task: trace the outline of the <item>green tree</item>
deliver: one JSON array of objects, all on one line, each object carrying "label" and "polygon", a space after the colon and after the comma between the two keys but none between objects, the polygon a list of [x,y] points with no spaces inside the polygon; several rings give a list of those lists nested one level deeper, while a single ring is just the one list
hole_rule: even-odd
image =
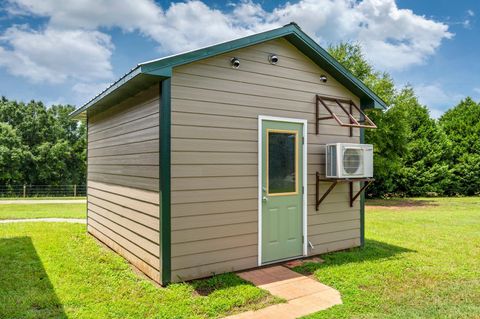
[{"label": "green tree", "polygon": [[367,111],[367,115],[371,118],[378,128],[374,130],[365,130],[365,142],[374,145],[374,175],[376,182],[371,185],[367,192],[369,196],[374,197],[396,192],[398,187],[397,183],[398,179],[398,173],[403,164],[402,159],[406,150],[407,132],[408,127],[406,121],[405,111],[397,105],[402,101],[398,97],[393,80],[388,73],[375,71],[373,67],[366,59],[363,54],[361,47],[358,43],[342,43],[335,46],[329,46],[329,53],[334,57],[355,76],[362,81],[381,97],[389,106],[387,110],[382,110],[372,109]]},{"label": "green tree", "polygon": [[461,101],[458,105],[450,109],[439,119],[439,123],[442,128],[451,142],[452,155],[451,164],[451,182],[449,192],[451,194],[476,195],[480,193],[480,104],[468,97]]},{"label": "green tree", "polygon": [[24,179],[24,167],[23,167],[25,160],[32,155],[22,146],[20,137],[17,134],[16,130],[9,124],[0,122],[0,184],[7,185],[18,183],[22,183]]},{"label": "green tree", "polygon": [[[3,185],[15,183],[59,185],[57,184],[85,184],[86,168],[85,162],[86,156],[86,129],[84,124],[72,119],[68,116],[75,108],[69,105],[57,105],[47,108],[43,103],[34,101],[26,103],[11,101],[3,97],[0,100],[0,122],[3,126],[2,134],[10,136],[15,144],[13,149],[21,150],[25,153],[21,160],[21,165],[11,164],[15,169],[9,173],[11,177],[0,180]],[[8,145],[2,143],[4,158],[11,156],[12,152]]]},{"label": "green tree", "polygon": [[412,88],[408,86],[402,90],[397,98],[402,103],[398,106],[405,110],[408,128],[406,151],[403,157],[403,164],[399,172],[399,191],[409,196],[419,196],[431,193],[442,194],[446,193],[450,182],[450,176],[449,165],[451,157],[451,144],[446,135],[434,119],[431,118],[427,107],[420,104]]},{"label": "green tree", "polygon": [[363,55],[361,47],[358,43],[342,43],[336,46],[331,46],[328,51],[353,74],[385,101],[388,106],[387,110],[366,110],[367,114],[376,124],[378,128],[374,130],[365,130],[365,142],[374,145],[374,175],[376,182],[368,189],[367,194],[373,197],[390,195],[424,195],[430,192],[442,194],[449,191],[450,183],[450,174],[449,163],[451,154],[450,149],[450,144],[446,135],[438,125],[430,116],[427,108],[419,103],[412,87],[407,86],[398,91],[389,73],[376,71]]}]

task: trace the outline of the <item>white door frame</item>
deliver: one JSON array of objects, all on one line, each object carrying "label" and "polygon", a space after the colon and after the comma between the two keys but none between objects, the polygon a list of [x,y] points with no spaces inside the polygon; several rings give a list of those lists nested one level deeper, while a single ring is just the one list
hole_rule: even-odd
[{"label": "white door frame", "polygon": [[[303,136],[304,140],[303,147],[303,186],[302,224],[303,228],[303,256],[307,256],[308,252],[307,227],[307,153],[307,120],[303,119],[276,117],[259,115],[258,118],[258,266],[262,266],[262,195],[263,197],[262,188],[262,167],[263,125],[263,120],[303,124]],[[296,258],[296,256],[291,258]]]}]

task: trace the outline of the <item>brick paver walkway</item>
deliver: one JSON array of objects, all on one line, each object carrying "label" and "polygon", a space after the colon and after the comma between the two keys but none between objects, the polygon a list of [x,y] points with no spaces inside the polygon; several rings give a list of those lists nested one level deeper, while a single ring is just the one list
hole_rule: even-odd
[{"label": "brick paver walkway", "polygon": [[286,299],[288,303],[279,304],[271,306],[255,311],[249,311],[239,314],[227,317],[229,319],[293,319],[326,309],[342,303],[340,293],[336,290],[319,282],[312,278],[301,275],[283,266],[272,266],[238,273],[239,276],[261,288],[268,290],[273,295]]}]

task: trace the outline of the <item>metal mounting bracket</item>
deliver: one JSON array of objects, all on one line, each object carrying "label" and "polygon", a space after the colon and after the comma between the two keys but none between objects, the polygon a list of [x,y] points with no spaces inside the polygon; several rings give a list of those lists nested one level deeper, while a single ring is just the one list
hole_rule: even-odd
[{"label": "metal mounting bracket", "polygon": [[[320,173],[316,171],[316,211],[318,211],[320,205],[323,201],[330,193],[335,187],[338,183],[347,182],[349,183],[349,189],[350,207],[353,207],[354,202],[366,189],[371,183],[375,181],[373,178],[344,179],[324,179],[320,178]],[[331,184],[325,193],[320,197],[320,182],[330,182]],[[365,182],[360,189],[355,195],[353,192],[353,182]]]}]

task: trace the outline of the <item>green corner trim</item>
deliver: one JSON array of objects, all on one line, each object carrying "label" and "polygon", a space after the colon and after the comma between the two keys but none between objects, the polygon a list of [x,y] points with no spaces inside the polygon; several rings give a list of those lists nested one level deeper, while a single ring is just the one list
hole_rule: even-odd
[{"label": "green corner trim", "polygon": [[160,151],[160,232],[161,282],[163,286],[171,282],[171,164],[171,79],[168,78],[161,81],[160,90],[161,97],[160,100],[160,143],[159,147]]},{"label": "green corner trim", "polygon": [[[360,243],[361,247],[364,247],[365,243],[365,192],[362,192],[362,193],[360,197]],[[361,127],[360,132],[360,143],[363,144],[365,143],[365,129]],[[364,182],[363,181],[361,186],[362,187]]]}]

